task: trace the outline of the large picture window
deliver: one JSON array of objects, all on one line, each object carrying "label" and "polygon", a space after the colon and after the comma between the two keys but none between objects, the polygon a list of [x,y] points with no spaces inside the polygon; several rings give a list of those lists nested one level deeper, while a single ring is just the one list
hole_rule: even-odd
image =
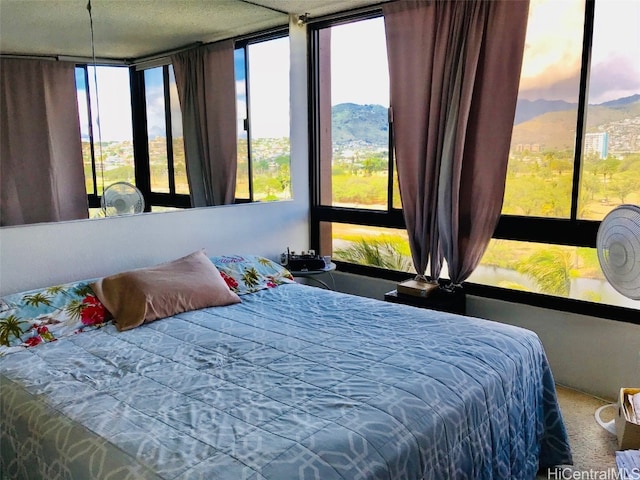
[{"label": "large picture window", "polygon": [[[531,0],[526,43],[501,220],[482,262],[468,283],[496,287],[506,291],[533,292],[542,303],[549,297],[640,309],[639,304],[618,294],[605,280],[598,265],[595,243],[600,220],[618,204],[640,202],[640,41],[640,5],[633,2]],[[384,25],[381,15],[371,12],[360,18],[332,19],[312,25],[313,154],[316,163],[312,229],[318,250],[343,262],[346,270],[360,271],[356,265],[386,269],[378,271],[412,272],[397,186],[394,180],[392,117],[387,115],[388,100],[363,99],[365,92],[388,92]],[[352,98],[338,96],[355,84]],[[369,68],[357,64],[358,59],[366,59]],[[569,302],[567,308],[575,308],[576,302]],[[340,62],[344,55],[353,61]]]}]

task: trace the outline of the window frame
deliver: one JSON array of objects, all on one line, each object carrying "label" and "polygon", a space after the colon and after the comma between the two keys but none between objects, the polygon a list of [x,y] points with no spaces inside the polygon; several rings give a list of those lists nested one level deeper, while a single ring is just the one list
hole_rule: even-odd
[{"label": "window frame", "polygon": [[[173,148],[173,135],[171,127],[171,105],[169,85],[169,71],[170,61],[167,57],[165,61],[159,61],[146,68],[140,68],[135,65],[104,65],[129,69],[135,181],[136,186],[141,192],[145,200],[145,212],[150,212],[152,207],[191,208],[190,195],[175,192],[175,182]],[[162,68],[164,95],[167,156],[167,166],[169,173],[169,192],[154,192],[151,187],[151,178],[148,136],[145,78],[145,71],[150,68]],[[234,49],[244,49],[245,73],[246,109],[244,123],[247,133],[247,150],[249,190],[249,198],[235,198],[234,204],[250,203],[254,202],[253,175],[250,128],[251,122],[248,49],[251,45],[281,38],[289,37],[289,27],[285,26],[279,28],[236,39]],[[101,197],[97,191],[98,164],[96,158],[93,122],[89,121],[89,136],[93,183],[93,192],[87,192],[88,204],[89,208],[101,208]],[[85,83],[88,118],[92,118],[92,101],[89,89],[89,67],[95,66],[88,63],[77,63],[76,68],[82,69]]]},{"label": "window frame", "polygon": [[151,68],[162,68],[164,104],[165,136],[167,155],[167,166],[169,173],[169,192],[154,192],[151,187],[151,167],[150,162],[146,99],[145,69],[138,69],[134,66],[130,67],[131,96],[132,100],[132,115],[135,177],[136,185],[141,191],[145,199],[145,211],[151,211],[151,207],[191,208],[190,195],[176,193],[173,151],[173,140],[169,78],[169,63]]},{"label": "window frame", "polygon": [[[320,97],[319,30],[342,24],[371,19],[382,15],[382,9],[378,7],[369,11],[349,14],[309,23],[308,39],[309,77],[308,87],[309,97],[309,169],[311,177],[310,208],[310,221],[311,247],[320,252],[324,246],[331,245],[330,229],[323,228],[322,223],[343,223],[367,226],[406,229],[402,210],[393,208],[391,195],[387,210],[370,210],[329,206],[321,204],[321,155],[320,120],[321,102]],[[595,248],[600,221],[577,219],[578,201],[586,129],[588,92],[595,8],[595,0],[585,0],[585,6],[578,106],[574,152],[570,218],[529,217],[502,214],[492,238],[548,244]],[[629,308],[537,293],[465,282],[464,287],[469,294],[550,309],[640,324],[639,311]],[[407,279],[407,273],[337,261],[341,271],[396,281]],[[389,151],[391,160],[393,147],[392,122],[390,117]],[[393,181],[393,162],[390,161],[389,182]]]},{"label": "window frame", "polygon": [[247,136],[247,158],[248,164],[247,169],[249,192],[249,198],[240,198],[236,197],[235,203],[251,203],[255,202],[254,191],[253,165],[254,161],[252,154],[251,117],[250,66],[249,49],[251,45],[273,40],[289,37],[289,29],[288,26],[280,28],[254,35],[249,36],[236,40],[234,50],[244,49],[243,55],[245,74],[245,86],[246,106],[245,117],[242,122]]}]

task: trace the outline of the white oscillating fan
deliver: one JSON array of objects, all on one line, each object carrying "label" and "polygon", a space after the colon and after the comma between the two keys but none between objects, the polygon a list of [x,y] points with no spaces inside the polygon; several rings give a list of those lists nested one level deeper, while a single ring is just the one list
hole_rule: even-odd
[{"label": "white oscillating fan", "polygon": [[640,206],[625,204],[615,208],[604,217],[598,230],[596,244],[598,257],[600,265],[607,280],[619,293],[633,300],[640,300]]},{"label": "white oscillating fan", "polygon": [[145,204],[143,195],[138,188],[131,184],[126,182],[116,182],[109,186],[104,190],[101,202],[101,206],[105,216],[115,216],[139,213],[143,212]]}]

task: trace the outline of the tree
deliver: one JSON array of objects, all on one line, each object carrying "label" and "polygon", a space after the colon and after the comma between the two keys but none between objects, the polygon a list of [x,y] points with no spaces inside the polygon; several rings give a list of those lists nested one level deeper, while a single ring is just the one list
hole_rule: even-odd
[{"label": "tree", "polygon": [[541,292],[559,296],[569,297],[570,291],[570,275],[573,263],[569,252],[565,249],[558,247],[552,247],[539,250],[527,258],[517,263],[517,271],[531,277],[536,283]]},{"label": "tree", "polygon": [[343,249],[338,249],[334,251],[335,256],[345,261],[358,264],[375,266],[392,270],[405,271],[410,271],[412,264],[409,258],[401,254],[399,246],[387,238],[378,239],[374,237],[366,238],[362,238]]},{"label": "tree", "polygon": [[617,195],[621,199],[621,203],[625,203],[628,195],[635,191],[640,192],[640,186],[637,177],[627,174],[622,174],[611,180],[609,185],[609,189]]}]

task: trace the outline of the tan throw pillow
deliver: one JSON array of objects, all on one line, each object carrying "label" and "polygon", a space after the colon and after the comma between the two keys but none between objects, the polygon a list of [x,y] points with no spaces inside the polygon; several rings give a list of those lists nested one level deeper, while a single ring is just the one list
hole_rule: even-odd
[{"label": "tan throw pillow", "polygon": [[208,307],[228,305],[240,302],[240,298],[230,290],[217,269],[201,250],[174,261],[147,268],[143,268],[121,273],[101,279],[90,285],[95,294],[114,317],[119,331],[127,330],[155,320],[187,311]]}]

